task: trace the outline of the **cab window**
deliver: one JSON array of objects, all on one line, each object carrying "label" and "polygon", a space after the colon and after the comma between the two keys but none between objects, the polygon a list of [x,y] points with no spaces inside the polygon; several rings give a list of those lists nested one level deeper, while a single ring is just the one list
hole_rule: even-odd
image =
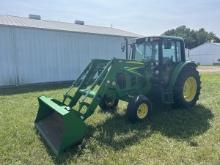
[{"label": "cab window", "polygon": [[181,60],[181,45],[180,41],[174,41],[168,40],[164,40],[162,44],[163,58],[163,63],[170,62],[180,62]]},{"label": "cab window", "polygon": [[176,44],[176,61],[179,62],[181,61],[181,45],[180,41],[177,41]]},{"label": "cab window", "polygon": [[174,41],[164,40],[162,45],[163,57],[163,62],[170,61],[175,62],[175,43]]},{"label": "cab window", "polygon": [[144,42],[136,44],[135,45],[135,51],[134,56],[135,60],[153,60],[158,61],[159,59],[159,47],[158,42]]}]

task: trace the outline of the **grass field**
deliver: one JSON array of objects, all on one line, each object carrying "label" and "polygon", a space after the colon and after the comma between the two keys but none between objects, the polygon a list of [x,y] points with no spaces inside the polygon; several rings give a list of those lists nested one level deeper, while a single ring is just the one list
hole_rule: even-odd
[{"label": "grass field", "polygon": [[167,107],[157,107],[149,120],[143,123],[131,124],[124,119],[124,110],[127,104],[120,102],[117,114],[103,113],[98,109],[95,113],[87,122],[90,128],[85,140],[80,146],[74,147],[59,158],[55,158],[48,148],[44,144],[34,128],[33,122],[35,118],[38,107],[37,97],[41,95],[45,95],[61,99],[65,89],[49,90],[10,95],[0,96],[0,164],[57,164],[61,163],[68,164],[144,164],[212,164],[220,165],[220,73],[202,73],[202,90],[200,99],[197,106],[191,110],[181,109],[174,110]]}]

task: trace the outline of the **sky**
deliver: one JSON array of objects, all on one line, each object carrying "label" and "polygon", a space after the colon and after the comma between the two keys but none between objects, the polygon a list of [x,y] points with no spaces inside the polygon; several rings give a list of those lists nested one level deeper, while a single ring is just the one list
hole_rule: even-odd
[{"label": "sky", "polygon": [[10,15],[26,17],[30,14],[37,14],[41,15],[41,18],[45,20],[51,20],[67,22],[74,22],[76,19],[85,21],[85,24],[112,27],[128,31],[147,36],[150,35],[159,35],[169,29],[175,28],[182,25],[195,29],[204,28],[208,31],[213,32],[220,37],[220,0],[1,0],[0,7],[0,15]]}]

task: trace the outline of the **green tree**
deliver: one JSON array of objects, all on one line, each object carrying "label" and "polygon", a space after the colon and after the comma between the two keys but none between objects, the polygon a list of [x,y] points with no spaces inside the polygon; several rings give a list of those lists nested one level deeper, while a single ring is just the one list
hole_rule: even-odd
[{"label": "green tree", "polygon": [[176,36],[184,38],[186,46],[186,48],[190,49],[202,44],[206,42],[212,42],[210,41],[216,42],[220,42],[220,38],[219,38],[212,32],[208,32],[203,28],[198,29],[200,30],[195,30],[188,28],[184,25],[182,26],[180,26],[175,29],[172,29],[165,32],[161,35],[165,35]]}]

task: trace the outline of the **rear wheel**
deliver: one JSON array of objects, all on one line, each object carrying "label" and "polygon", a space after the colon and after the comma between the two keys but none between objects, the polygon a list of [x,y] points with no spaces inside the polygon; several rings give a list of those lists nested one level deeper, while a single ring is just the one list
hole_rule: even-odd
[{"label": "rear wheel", "polygon": [[201,83],[199,74],[195,67],[186,67],[179,76],[176,83],[175,88],[174,95],[175,103],[175,107],[183,107],[190,108],[194,106],[199,98],[201,86]]},{"label": "rear wheel", "polygon": [[152,107],[151,102],[147,99],[148,98],[142,95],[140,95],[132,99],[129,103],[127,107],[126,116],[127,114],[128,120],[129,120],[134,123],[136,122],[145,120],[149,115],[152,109]]}]

